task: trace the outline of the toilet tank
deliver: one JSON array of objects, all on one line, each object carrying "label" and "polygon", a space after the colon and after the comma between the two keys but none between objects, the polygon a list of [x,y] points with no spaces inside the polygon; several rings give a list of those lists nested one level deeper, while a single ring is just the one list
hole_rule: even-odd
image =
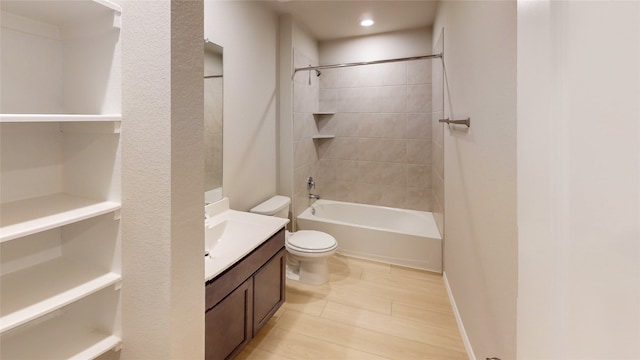
[{"label": "toilet tank", "polygon": [[290,198],[285,196],[277,195],[261,203],[250,210],[250,212],[263,215],[274,216],[282,218],[288,218],[289,212]]}]

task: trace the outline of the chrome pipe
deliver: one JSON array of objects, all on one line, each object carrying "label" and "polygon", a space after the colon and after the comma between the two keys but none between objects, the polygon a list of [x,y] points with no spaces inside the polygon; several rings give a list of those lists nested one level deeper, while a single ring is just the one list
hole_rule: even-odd
[{"label": "chrome pipe", "polygon": [[403,61],[411,61],[425,59],[442,58],[442,53],[438,54],[410,57],[398,58],[391,59],[370,61],[362,62],[348,63],[327,65],[311,66],[306,67],[302,68],[295,68],[294,75],[299,71],[312,70],[318,70],[338,68],[366,65],[380,64],[387,63]]}]

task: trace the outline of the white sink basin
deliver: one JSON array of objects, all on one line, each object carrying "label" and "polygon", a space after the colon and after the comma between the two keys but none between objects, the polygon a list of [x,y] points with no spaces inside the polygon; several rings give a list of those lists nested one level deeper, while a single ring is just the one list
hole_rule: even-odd
[{"label": "white sink basin", "polygon": [[213,226],[209,226],[205,225],[205,251],[210,255],[213,250],[219,245],[221,239],[226,229],[228,221],[222,221]]},{"label": "white sink basin", "polygon": [[268,239],[288,223],[288,219],[277,218],[239,211],[230,210],[227,205],[214,209],[210,208],[206,209],[208,218],[205,222],[205,280],[208,281],[232,265]]}]

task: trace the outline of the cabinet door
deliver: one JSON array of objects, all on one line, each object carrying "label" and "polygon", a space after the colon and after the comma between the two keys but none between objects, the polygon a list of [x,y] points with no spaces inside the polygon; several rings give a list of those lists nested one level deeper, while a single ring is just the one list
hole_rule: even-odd
[{"label": "cabinet door", "polygon": [[253,335],[255,335],[266,323],[285,301],[285,258],[286,250],[282,249],[267,262],[254,276],[254,286]]},{"label": "cabinet door", "polygon": [[252,338],[252,326],[253,322],[252,318],[253,278],[249,279],[232,292],[209,311],[205,314],[205,360],[220,360],[233,358]]}]

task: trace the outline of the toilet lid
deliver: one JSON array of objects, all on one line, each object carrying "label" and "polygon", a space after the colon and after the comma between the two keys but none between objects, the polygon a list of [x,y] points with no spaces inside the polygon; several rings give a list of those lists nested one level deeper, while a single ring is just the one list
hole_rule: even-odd
[{"label": "toilet lid", "polygon": [[311,252],[327,251],[331,250],[337,246],[337,242],[333,236],[319,231],[309,230],[300,230],[291,235],[286,242],[291,248],[302,251]]}]

